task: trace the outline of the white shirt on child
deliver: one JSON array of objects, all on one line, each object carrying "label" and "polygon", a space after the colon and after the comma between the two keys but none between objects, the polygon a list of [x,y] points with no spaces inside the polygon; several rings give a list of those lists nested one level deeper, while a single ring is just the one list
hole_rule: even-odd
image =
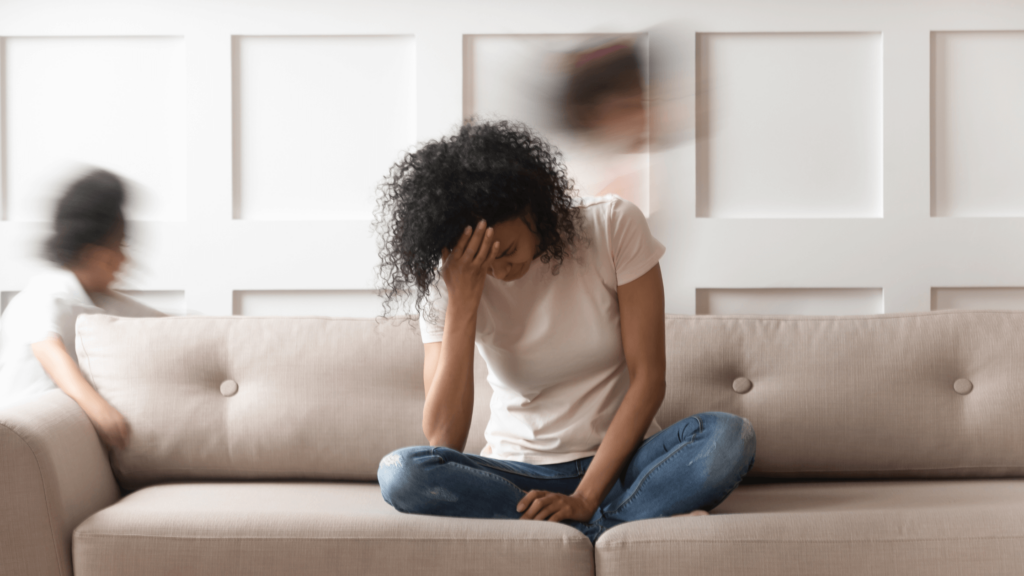
[{"label": "white shirt on child", "polygon": [[42,273],[31,279],[27,286],[12,299],[0,319],[0,405],[9,404],[56,387],[32,352],[31,345],[53,336],[60,337],[69,355],[77,362],[75,346],[75,324],[79,314],[106,313],[122,316],[158,316],[162,314],[121,294],[97,295],[99,307],[90,297],[73,272],[62,268]]},{"label": "white shirt on child", "polygon": [[[562,463],[594,455],[631,383],[622,345],[617,286],[632,282],[654,268],[666,249],[653,237],[641,210],[616,195],[577,199],[582,208],[582,240],[575,255],[565,257],[558,275],[552,275],[551,265],[534,260],[524,277],[506,283],[488,275],[479,305],[475,343],[489,370],[488,380],[493,390],[490,419],[485,432],[487,445],[481,454],[494,458],[538,464]],[[423,343],[442,341],[443,323],[448,298],[443,279],[430,292],[439,322],[433,325],[423,316],[419,319]],[[647,438],[661,430],[653,421],[643,437]]]}]

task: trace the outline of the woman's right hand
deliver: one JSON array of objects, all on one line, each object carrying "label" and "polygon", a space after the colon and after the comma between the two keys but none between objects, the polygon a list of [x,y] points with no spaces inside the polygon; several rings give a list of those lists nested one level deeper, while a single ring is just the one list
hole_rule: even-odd
[{"label": "woman's right hand", "polygon": [[475,309],[479,304],[486,278],[494,261],[499,253],[499,242],[493,241],[493,228],[487,227],[486,222],[482,219],[475,228],[467,226],[455,247],[449,252],[446,248],[442,249],[442,273],[449,295],[449,305],[471,304]]}]

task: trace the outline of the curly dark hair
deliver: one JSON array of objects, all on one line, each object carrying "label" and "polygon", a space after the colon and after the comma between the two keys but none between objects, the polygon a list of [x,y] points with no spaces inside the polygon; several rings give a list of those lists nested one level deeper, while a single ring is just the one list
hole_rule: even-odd
[{"label": "curly dark hair", "polygon": [[67,267],[78,263],[82,249],[89,245],[108,246],[121,242],[126,232],[126,224],[122,209],[126,199],[125,187],[118,176],[103,170],[95,170],[72,182],[58,203],[54,220],[54,232],[45,244],[45,252],[48,259],[57,264]]},{"label": "curly dark hair", "polygon": [[427,297],[431,286],[437,281],[442,248],[452,249],[467,225],[473,225],[481,219],[496,224],[529,214],[532,218],[532,230],[538,237],[537,251],[542,264],[553,262],[552,271],[556,275],[565,257],[573,253],[575,244],[581,239],[580,208],[573,200],[574,182],[568,176],[560,152],[522,123],[507,121],[484,122],[470,121],[461,127],[457,134],[428,142],[396,163],[380,186],[374,225],[379,235],[379,257],[378,274],[384,299],[384,318],[394,311],[397,302],[413,296],[416,311],[433,319],[432,304]]}]

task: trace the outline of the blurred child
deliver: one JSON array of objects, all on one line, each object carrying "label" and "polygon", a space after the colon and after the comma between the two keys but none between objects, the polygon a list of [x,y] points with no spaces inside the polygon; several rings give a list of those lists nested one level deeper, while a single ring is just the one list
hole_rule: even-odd
[{"label": "blurred child", "polygon": [[122,209],[127,194],[119,177],[97,169],[73,183],[58,203],[53,234],[46,244],[46,255],[57,267],[35,277],[12,299],[0,320],[0,404],[7,404],[58,387],[77,402],[93,423],[102,441],[110,447],[123,448],[128,443],[129,429],[122,415],[97,393],[79,370],[75,346],[75,322],[80,314],[107,313],[125,316],[158,316],[162,314],[109,289],[125,259],[123,245],[126,235],[126,224]]},{"label": "blurred child", "polygon": [[635,43],[628,39],[618,39],[571,53],[567,57],[568,72],[562,100],[563,123],[572,131],[597,141],[611,151],[621,153],[645,151],[647,140],[647,112],[645,104],[645,86],[640,57]]},{"label": "blurred child", "polygon": [[571,52],[563,56],[565,74],[557,110],[563,127],[574,139],[572,166],[580,188],[590,195],[598,196],[615,194],[637,205],[646,216],[650,213],[647,178],[648,170],[648,118],[646,84],[640,52],[634,40],[627,38],[617,38]]}]

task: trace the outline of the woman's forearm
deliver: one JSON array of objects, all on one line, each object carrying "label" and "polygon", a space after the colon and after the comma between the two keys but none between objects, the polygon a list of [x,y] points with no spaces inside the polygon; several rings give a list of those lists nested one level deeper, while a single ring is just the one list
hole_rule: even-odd
[{"label": "woman's forearm", "polygon": [[623,349],[630,376],[630,386],[608,429],[588,470],[574,494],[595,507],[600,505],[630,457],[640,443],[664,399],[666,385],[664,293],[660,265],[656,265],[636,280],[619,286],[618,293]]},{"label": "woman's forearm", "polygon": [[665,391],[665,383],[663,379],[640,377],[633,381],[613,419],[605,436],[591,464],[574,494],[588,502],[596,509],[608,493],[630,457],[642,440],[663,400]]},{"label": "woman's forearm", "polygon": [[426,390],[423,430],[432,446],[444,446],[462,451],[467,440],[472,417],[474,396],[473,367],[477,315],[486,279],[498,253],[499,243],[493,241],[493,228],[489,228],[484,220],[479,220],[475,229],[468,225],[450,253],[447,248],[442,249],[442,278],[448,291],[448,305],[445,315],[445,324],[437,366]]},{"label": "woman's forearm", "polygon": [[474,391],[473,371],[475,335],[477,315],[476,309],[465,309],[452,302],[447,311],[439,361],[426,395],[423,424],[424,432],[431,446],[443,446],[462,451],[467,441],[473,413]]}]

